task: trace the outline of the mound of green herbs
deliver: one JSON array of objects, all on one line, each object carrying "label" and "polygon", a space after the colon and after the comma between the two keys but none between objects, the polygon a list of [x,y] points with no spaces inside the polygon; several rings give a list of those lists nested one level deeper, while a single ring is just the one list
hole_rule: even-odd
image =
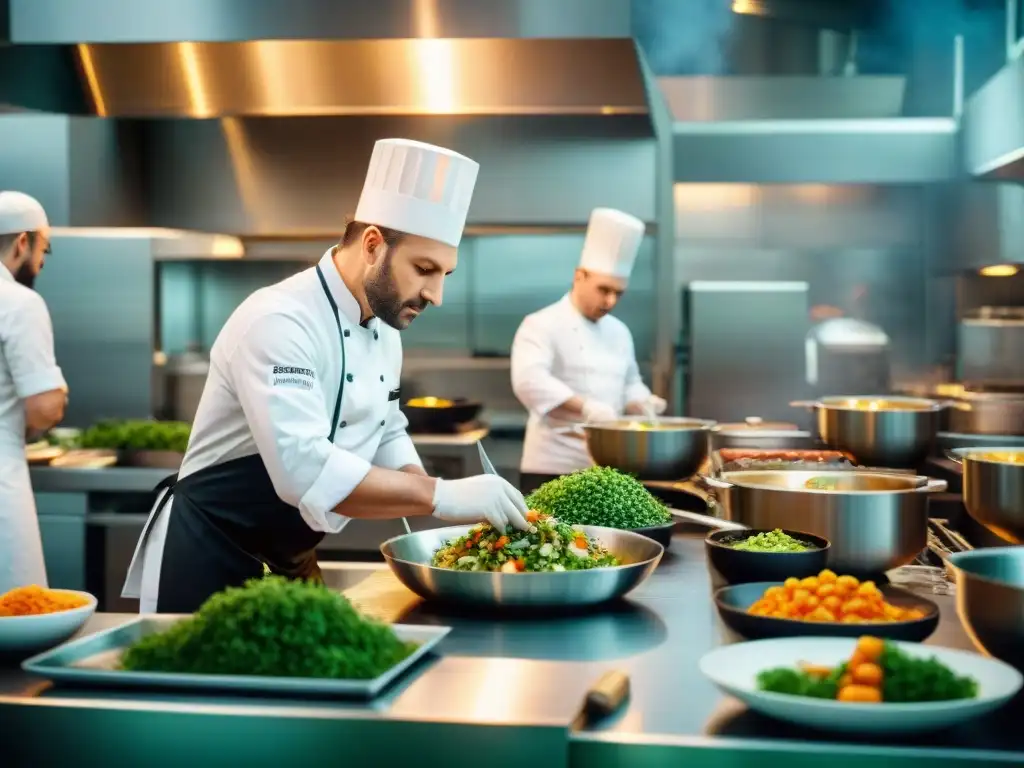
[{"label": "mound of green herbs", "polygon": [[[978,682],[969,676],[961,676],[934,657],[920,657],[910,656],[891,643],[887,643],[878,662],[883,672],[882,701],[889,703],[911,703],[949,701],[977,698]],[[836,699],[839,681],[847,670],[847,663],[837,666],[826,678],[819,678],[800,669],[786,668],[775,668],[762,671],[757,675],[757,686],[762,691],[826,699]]]},{"label": "mound of green herbs", "polygon": [[322,585],[273,576],[248,581],[242,588],[229,588],[210,597],[192,617],[177,623],[165,632],[145,636],[124,651],[120,667],[127,671],[343,679],[374,679],[409,656],[417,645],[401,641],[389,626],[366,618],[344,597]]},{"label": "mound of green herbs", "polygon": [[79,437],[80,448],[128,451],[166,451],[180,453],[185,453],[189,440],[191,428],[188,423],[168,421],[127,420],[104,420],[86,429]]},{"label": "mound of green herbs", "polygon": [[656,498],[634,477],[606,467],[590,467],[552,480],[542,485],[525,500],[531,509],[550,514],[565,524],[601,526],[622,529],[631,529],[658,526],[670,522],[672,518],[666,507]]}]

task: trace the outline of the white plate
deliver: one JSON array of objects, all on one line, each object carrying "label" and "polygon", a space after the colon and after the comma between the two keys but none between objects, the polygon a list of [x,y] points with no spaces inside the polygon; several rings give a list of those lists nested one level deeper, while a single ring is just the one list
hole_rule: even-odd
[{"label": "white plate", "polygon": [[756,688],[758,672],[777,667],[796,668],[801,661],[834,666],[848,660],[856,646],[856,639],[816,637],[792,637],[733,644],[718,648],[704,655],[700,661],[700,671],[723,691],[740,699],[752,710],[780,720],[824,730],[866,734],[914,733],[939,729],[972,719],[997,709],[1019,692],[1024,680],[1019,672],[1005,663],[970,652],[903,642],[894,643],[904,652],[913,657],[934,657],[961,676],[972,676],[978,683],[978,697],[970,700],[943,702],[859,704],[764,692]]},{"label": "white plate", "polygon": [[33,653],[52,648],[65,641],[77,632],[94,613],[97,606],[97,599],[89,593],[70,590],[50,590],[57,593],[73,594],[88,599],[89,603],[79,608],[46,614],[6,617],[0,617],[0,653]]}]

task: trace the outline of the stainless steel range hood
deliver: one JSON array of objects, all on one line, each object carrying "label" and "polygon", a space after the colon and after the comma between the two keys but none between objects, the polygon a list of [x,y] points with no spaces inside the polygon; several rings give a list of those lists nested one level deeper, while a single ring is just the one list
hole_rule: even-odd
[{"label": "stainless steel range hood", "polygon": [[963,125],[964,157],[968,173],[975,177],[994,180],[1024,182],[1024,58],[1016,58],[1009,62],[968,100],[965,106]]},{"label": "stainless steel range hood", "polygon": [[630,33],[629,0],[507,0],[481,3],[474,0],[364,0],[272,2],[265,0],[152,0],[127,5],[121,0],[8,0],[10,42],[17,46],[72,46],[96,115],[107,117],[219,117],[395,114],[644,114],[647,110],[642,79]]},{"label": "stainless steel range hood", "polygon": [[[90,114],[108,119],[138,138],[144,183],[144,225],[229,233],[250,237],[334,237],[356,201],[373,141],[385,136],[401,136],[447,145],[481,162],[481,174],[468,224],[475,227],[580,226],[598,204],[623,208],[651,223],[655,218],[655,176],[660,165],[648,102],[649,78],[630,32],[630,0],[317,0],[147,0],[144,4],[113,0],[8,0],[10,51],[48,50],[70,61]],[[83,113],[69,98],[63,113]],[[73,216],[65,223],[92,225]]]},{"label": "stainless steel range hood", "polygon": [[952,117],[954,99],[951,93],[949,118],[903,118],[906,81],[902,76],[857,76],[857,30],[870,23],[878,4],[867,0],[820,3],[809,0],[734,0],[732,7],[738,14],[723,45],[729,77],[659,77],[658,84],[674,116],[674,174],[677,182],[814,183],[920,183],[955,178],[957,121]]},{"label": "stainless steel range hood", "polygon": [[251,116],[474,114],[592,114],[597,115],[646,114],[647,106],[635,48],[630,38],[597,40],[469,39],[252,41],[231,43],[84,44],[77,46],[97,114],[109,117],[176,117],[197,118]]}]

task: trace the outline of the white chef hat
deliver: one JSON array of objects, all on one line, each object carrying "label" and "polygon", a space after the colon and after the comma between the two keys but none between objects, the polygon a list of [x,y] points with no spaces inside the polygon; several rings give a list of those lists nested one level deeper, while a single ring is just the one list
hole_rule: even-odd
[{"label": "white chef hat", "polygon": [[48,220],[42,205],[34,198],[26,194],[15,191],[0,191],[0,235],[9,234],[19,234],[23,232],[37,231],[48,227]]},{"label": "white chef hat", "polygon": [[640,219],[615,209],[597,208],[591,214],[579,265],[580,268],[621,278],[628,278],[635,262],[645,230],[645,225]]},{"label": "white chef hat", "polygon": [[479,168],[478,163],[456,152],[424,143],[402,139],[385,139],[375,142],[365,182],[354,217],[356,221],[376,225],[458,246],[461,239]]}]

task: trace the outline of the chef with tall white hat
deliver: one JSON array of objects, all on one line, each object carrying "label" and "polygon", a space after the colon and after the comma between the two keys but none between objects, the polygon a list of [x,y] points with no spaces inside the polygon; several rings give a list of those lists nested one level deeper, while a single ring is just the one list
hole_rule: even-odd
[{"label": "chef with tall white hat", "polygon": [[32,288],[49,252],[50,227],[44,208],[35,198],[17,191],[2,191],[0,195],[0,594],[15,587],[33,584],[48,586],[40,532],[25,450],[27,432],[47,431],[63,418],[67,397],[67,385],[55,358],[52,324],[45,302]]},{"label": "chef with tall white hat", "polygon": [[479,167],[473,160],[443,148],[401,139],[377,141],[355,214],[338,245],[328,250],[316,266],[249,296],[229,318],[212,347],[210,369],[180,472],[165,482],[136,549],[122,595],[139,598],[141,612],[193,612],[212,594],[269,571],[294,578],[320,579],[315,548],[327,533],[339,533],[349,520],[429,516],[456,523],[487,521],[498,527],[527,527],[523,494],[495,474],[448,481],[427,476],[406,429],[408,422],[398,407],[402,354],[400,334],[428,305],[441,305],[444,278],[456,268],[458,250]]},{"label": "chef with tall white hat", "polygon": [[521,465],[520,489],[527,493],[553,477],[594,465],[583,438],[568,428],[580,422],[612,421],[625,413],[657,415],[666,411],[666,401],[653,394],[641,379],[631,333],[624,323],[610,314],[625,291],[646,229],[640,219],[618,210],[597,207],[591,214],[582,252],[570,292],[559,301],[525,317],[516,334],[511,348],[511,374],[513,391],[529,413]]}]

